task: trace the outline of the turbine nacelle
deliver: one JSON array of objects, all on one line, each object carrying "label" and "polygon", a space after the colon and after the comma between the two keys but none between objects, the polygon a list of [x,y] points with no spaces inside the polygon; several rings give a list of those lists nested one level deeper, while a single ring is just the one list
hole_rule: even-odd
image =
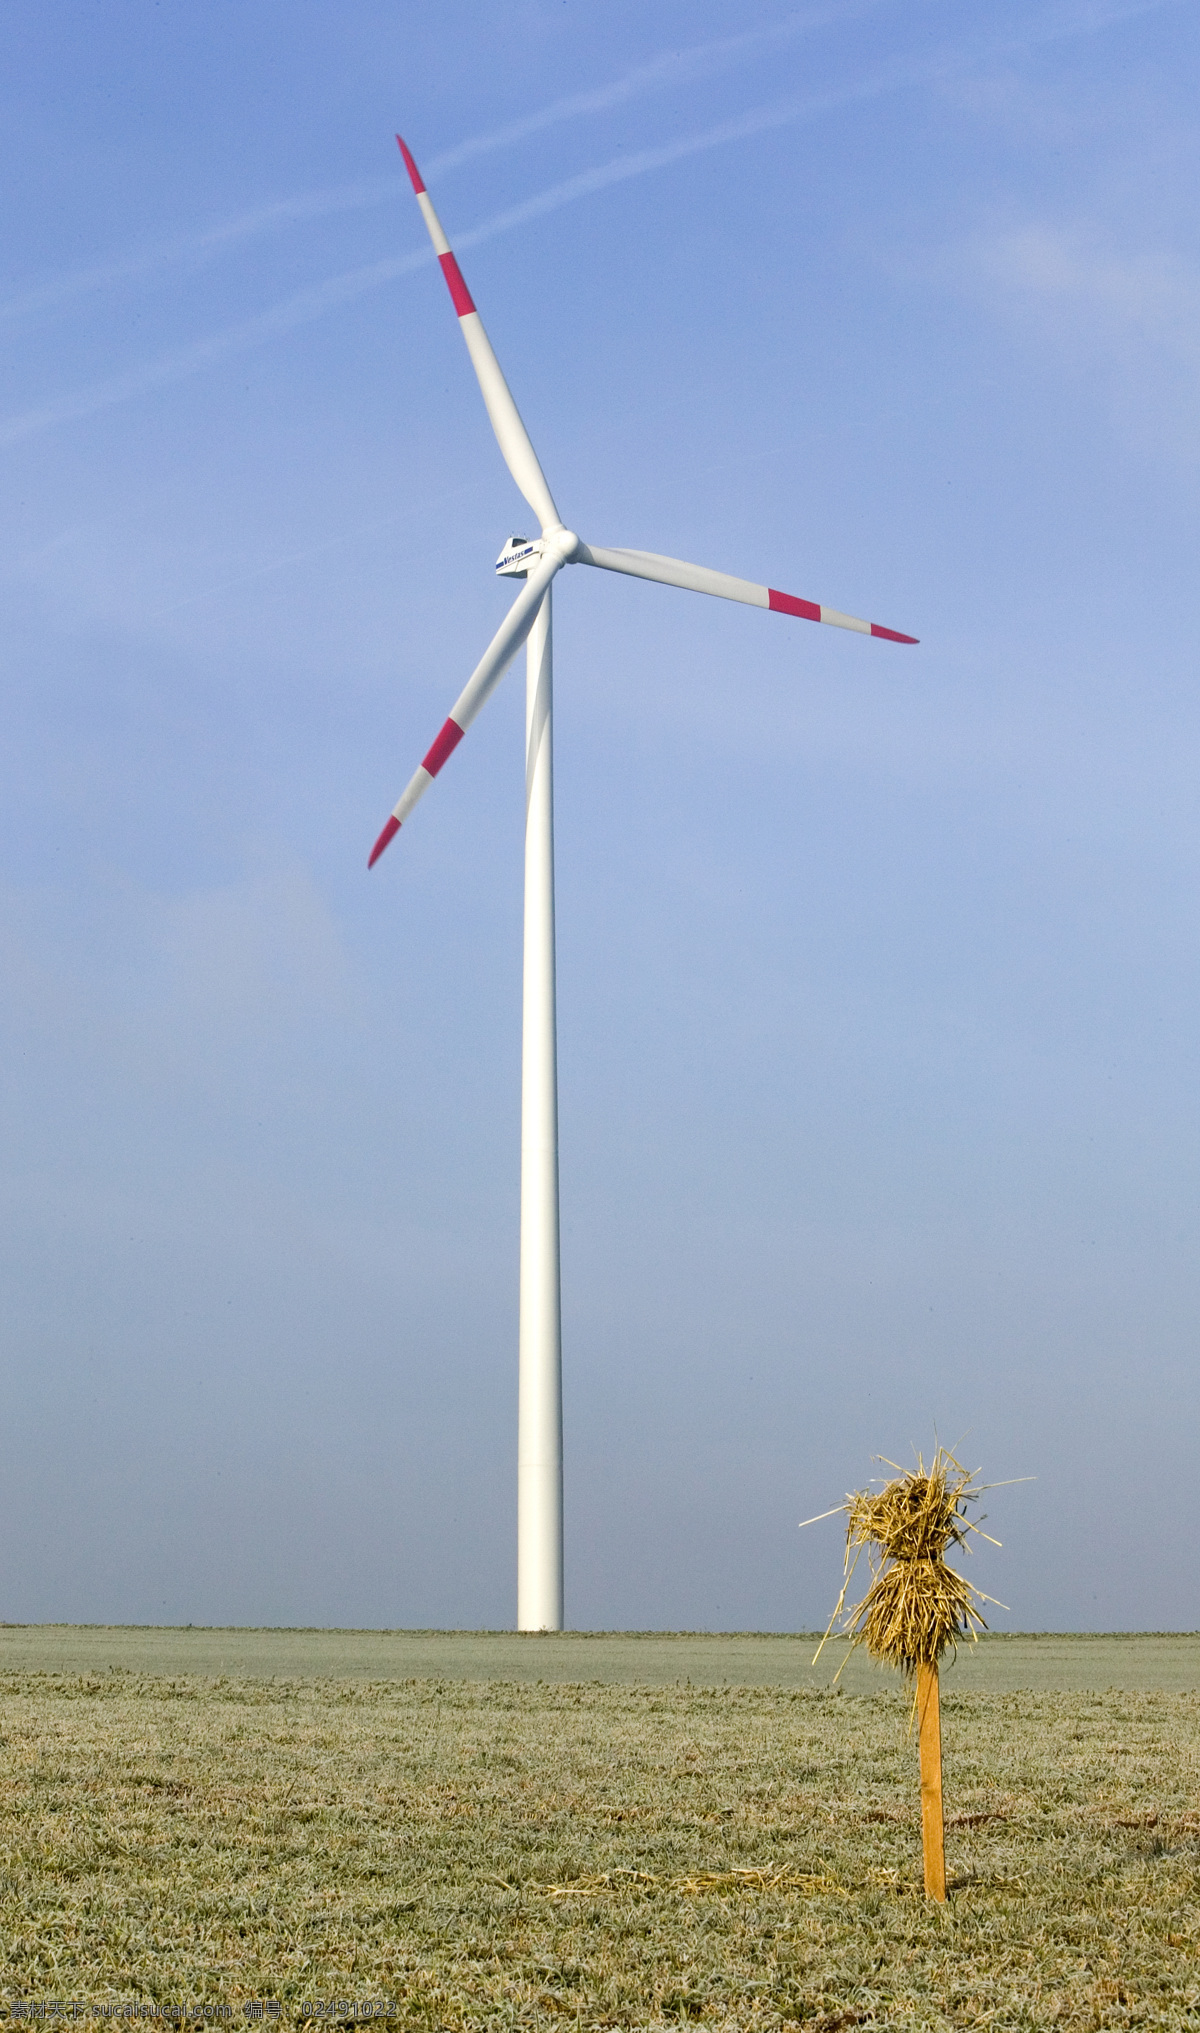
[{"label": "turbine nacelle", "polygon": [[518,535],[510,535],[495,565],[496,575],[524,579],[539,558],[557,558],[560,563],[572,562],[585,550],[576,534],[560,524],[545,531],[541,538],[531,539]]},{"label": "turbine nacelle", "polygon": [[541,539],[531,540],[521,535],[510,535],[496,561],[495,570],[497,575],[513,578],[525,578],[532,564],[541,554]]}]

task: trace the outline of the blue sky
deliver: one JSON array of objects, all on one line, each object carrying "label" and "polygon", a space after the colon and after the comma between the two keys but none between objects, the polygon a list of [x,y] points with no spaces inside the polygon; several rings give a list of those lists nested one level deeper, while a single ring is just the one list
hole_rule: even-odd
[{"label": "blue sky", "polygon": [[366,851],[508,604],[491,560],[529,515],[501,463],[392,135],[415,149],[565,517],[588,539],[689,557],[916,633],[911,651],[593,572],[566,573],[555,610],[568,1622],[594,1627],[812,1627],[838,1589],[838,1527],[795,1524],[936,1432],[997,1477],[1036,1476],[991,1501],[1003,1549],[976,1569],[1013,1628],[1195,1628],[1198,1581],[1175,1520],[1198,1429],[1198,751],[1194,598],[1200,432],[1200,19],[1178,0],[777,4],[427,6],[214,0],[201,9],[16,0],[4,10],[0,454],[5,695],[0,730],[0,1315],[4,1323],[1,1613],[5,1619],[506,1626],[515,1614],[515,1378],[522,777],[521,675],[509,676],[402,837],[368,879]]}]

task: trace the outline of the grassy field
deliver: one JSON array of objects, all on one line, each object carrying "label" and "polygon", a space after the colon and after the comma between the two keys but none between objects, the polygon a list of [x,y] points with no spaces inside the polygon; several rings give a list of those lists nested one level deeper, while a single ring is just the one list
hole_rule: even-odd
[{"label": "grassy field", "polygon": [[[945,1706],[950,1902],[938,1910],[921,1898],[915,1759],[902,1695],[875,1679],[860,1693],[802,1684],[687,1684],[696,1675],[501,1679],[263,1674],[281,1634],[261,1634],[258,1678],[134,1671],[111,1656],[123,1641],[109,1633],[105,1666],[40,1671],[14,1655],[37,1635],[0,1632],[3,1998],[101,2007],[153,2002],[196,2018],[252,2000],[278,2000],[282,2018],[352,2019],[352,2005],[392,2000],[391,2023],[423,2027],[708,2025],[714,2027],[1176,2027],[1200,2023],[1200,1695],[1177,1688],[1180,1641],[1128,1640],[1125,1652],[1158,1645],[1167,1689],[1074,1691],[1004,1692],[948,1684]],[[676,1645],[675,1665],[782,1640],[609,1640],[594,1645]],[[604,1651],[570,1639],[553,1656],[602,1661]],[[344,1649],[378,1634],[336,1634]]]},{"label": "grassy field", "polygon": [[[565,1683],[582,1681],[641,1685],[754,1686],[826,1690],[840,1669],[846,1649],[833,1643],[815,1665],[816,1634],[566,1633],[552,1636],[475,1632],[0,1625],[0,1670],[87,1675],[118,1669],[148,1675],[248,1678],[454,1679]],[[1016,1691],[1200,1691],[1200,1634],[986,1636],[944,1668],[944,1685],[955,1690],[992,1693]],[[841,1674],[845,1692],[866,1693],[890,1683],[859,1651]]]}]

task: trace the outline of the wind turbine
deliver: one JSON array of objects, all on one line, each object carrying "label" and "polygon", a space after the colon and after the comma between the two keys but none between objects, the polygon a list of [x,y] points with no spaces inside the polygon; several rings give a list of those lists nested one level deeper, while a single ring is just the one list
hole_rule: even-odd
[{"label": "wind turbine", "polygon": [[480,318],[410,151],[398,135],[398,144],[446,281],[496,438],[514,481],[540,522],[540,537],[510,537],[496,563],[496,573],[526,582],[375,842],[367,866],[373,866],[451,755],[522,644],[527,644],[526,775],[519,1339],[518,1482],[518,1629],[560,1630],[563,1619],[561,1348],[552,769],[552,580],[566,564],[584,564],[898,642],[914,643],[914,638],[766,586],[654,553],[589,545],[564,524]]}]

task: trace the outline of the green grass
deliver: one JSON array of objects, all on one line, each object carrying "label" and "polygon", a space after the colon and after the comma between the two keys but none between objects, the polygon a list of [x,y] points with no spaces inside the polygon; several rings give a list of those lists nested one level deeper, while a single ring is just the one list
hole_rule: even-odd
[{"label": "green grass", "polygon": [[[568,1633],[551,1636],[493,1632],[0,1625],[0,1670],[84,1674],[119,1669],[153,1675],[251,1678],[438,1679],[762,1686],[828,1688],[844,1651],[834,1643],[814,1667],[815,1634]],[[997,1693],[1020,1690],[1085,1691],[1115,1687],[1131,1691],[1200,1690],[1200,1633],[1169,1634],[987,1635],[944,1669],[944,1685],[955,1690]],[[859,1651],[842,1674],[846,1692],[871,1692],[888,1682]]]},{"label": "green grass", "polygon": [[915,1756],[900,1692],[839,1693],[813,1687],[377,1679],[224,1680],[127,1673],[43,1674],[0,1672],[0,1938],[5,1998],[213,2004],[276,1997],[290,2019],[304,1999],[395,1999],[399,2023],[418,2027],[707,2025],[714,2027],[1177,2027],[1200,2022],[1200,1698],[1188,1691],[990,1693],[948,1688],[944,1703],[950,1902],[938,1910],[921,1897]]}]

